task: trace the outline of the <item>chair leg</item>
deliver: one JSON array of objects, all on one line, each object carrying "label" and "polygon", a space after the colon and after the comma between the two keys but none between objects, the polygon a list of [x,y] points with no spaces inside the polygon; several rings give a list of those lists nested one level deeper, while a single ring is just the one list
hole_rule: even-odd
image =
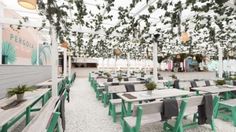
[{"label": "chair leg", "polygon": [[197,113],[195,113],[193,117],[193,121],[194,123],[197,122]]},{"label": "chair leg", "polygon": [[231,108],[232,116],[233,125],[236,126],[236,107],[233,107]]},{"label": "chair leg", "polygon": [[111,115],[111,103],[109,103],[108,114],[109,115]]},{"label": "chair leg", "polygon": [[116,121],[116,112],[115,105],[113,103],[111,106],[112,112],[112,116],[114,124]]},{"label": "chair leg", "polygon": [[210,124],[213,132],[216,132],[214,120],[214,119],[213,117]]}]

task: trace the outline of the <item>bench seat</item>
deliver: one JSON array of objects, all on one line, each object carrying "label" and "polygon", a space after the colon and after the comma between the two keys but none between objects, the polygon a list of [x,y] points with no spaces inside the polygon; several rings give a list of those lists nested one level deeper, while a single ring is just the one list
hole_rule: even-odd
[{"label": "bench seat", "polygon": [[221,101],[220,104],[221,104],[233,107],[236,106],[236,99],[228,99],[230,100]]},{"label": "bench seat", "polygon": [[60,97],[51,97],[47,103],[45,105],[40,111],[37,116],[33,118],[31,122],[24,128],[22,132],[32,132],[36,130],[41,132],[46,131],[50,118],[54,110],[55,106],[55,105],[57,102],[59,98]]}]

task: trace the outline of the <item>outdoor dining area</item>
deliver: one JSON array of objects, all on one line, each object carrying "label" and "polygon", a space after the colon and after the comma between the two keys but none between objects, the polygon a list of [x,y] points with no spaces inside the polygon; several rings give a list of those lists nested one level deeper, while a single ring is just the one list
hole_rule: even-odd
[{"label": "outdoor dining area", "polygon": [[[163,124],[161,128],[164,131],[185,131],[192,128],[196,128],[203,124],[208,124],[211,129],[207,131],[219,131],[213,120],[220,119],[224,121],[230,121],[234,127],[236,125],[235,114],[236,101],[235,96],[236,87],[230,84],[222,83],[222,80],[179,80],[176,78],[171,78],[158,80],[155,84],[150,78],[149,80],[150,74],[142,78],[140,73],[133,74],[132,76],[127,76],[121,71],[117,71],[117,74],[101,71],[89,73],[89,80],[91,88],[94,90],[97,100],[104,104],[102,105],[108,109],[108,114],[114,123],[118,121],[121,124],[123,132],[136,132],[140,131],[143,125],[151,124],[155,122],[162,122]],[[171,124],[169,122],[174,119],[175,122]],[[192,122],[183,124],[187,120]],[[146,77],[148,79],[142,79]]]},{"label": "outdoor dining area", "polygon": [[236,132],[236,16],[236,0],[107,0],[0,0],[0,132],[213,132]]}]

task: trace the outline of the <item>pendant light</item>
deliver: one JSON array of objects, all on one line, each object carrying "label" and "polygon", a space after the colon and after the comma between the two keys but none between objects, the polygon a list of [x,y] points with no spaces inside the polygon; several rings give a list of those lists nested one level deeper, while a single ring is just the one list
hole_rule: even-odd
[{"label": "pendant light", "polygon": [[25,9],[35,10],[37,5],[37,0],[18,0],[19,5],[20,5],[25,8],[27,8]]},{"label": "pendant light", "polygon": [[183,32],[181,35],[181,41],[184,43],[188,42],[190,40],[189,36],[187,32]]}]

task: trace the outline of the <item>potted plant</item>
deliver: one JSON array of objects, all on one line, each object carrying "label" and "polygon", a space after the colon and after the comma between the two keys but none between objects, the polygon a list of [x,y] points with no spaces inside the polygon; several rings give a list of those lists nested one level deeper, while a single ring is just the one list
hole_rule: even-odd
[{"label": "potted plant", "polygon": [[146,87],[148,91],[147,90],[148,95],[152,95],[152,91],[157,88],[155,87],[157,86],[155,82],[151,81],[149,83],[148,81],[145,85],[145,87]]},{"label": "potted plant", "polygon": [[111,77],[111,74],[107,72],[106,72],[103,74],[107,76],[107,78]]},{"label": "potted plant", "polygon": [[12,96],[16,94],[17,97],[17,101],[22,101],[24,98],[24,93],[29,91],[33,91],[35,89],[33,87],[25,85],[19,85],[15,88],[10,88],[8,91],[8,95],[11,96]]},{"label": "potted plant", "polygon": [[117,78],[119,82],[121,82],[122,78],[121,74],[120,76],[119,74]]},{"label": "potted plant", "polygon": [[218,85],[222,85],[226,84],[225,80],[216,80],[216,84]]},{"label": "potted plant", "polygon": [[141,77],[144,77],[145,76],[145,72],[143,71],[141,71]]},{"label": "potted plant", "polygon": [[174,79],[174,80],[178,78],[177,77],[175,74],[173,74],[169,77],[173,77],[171,78]]}]

